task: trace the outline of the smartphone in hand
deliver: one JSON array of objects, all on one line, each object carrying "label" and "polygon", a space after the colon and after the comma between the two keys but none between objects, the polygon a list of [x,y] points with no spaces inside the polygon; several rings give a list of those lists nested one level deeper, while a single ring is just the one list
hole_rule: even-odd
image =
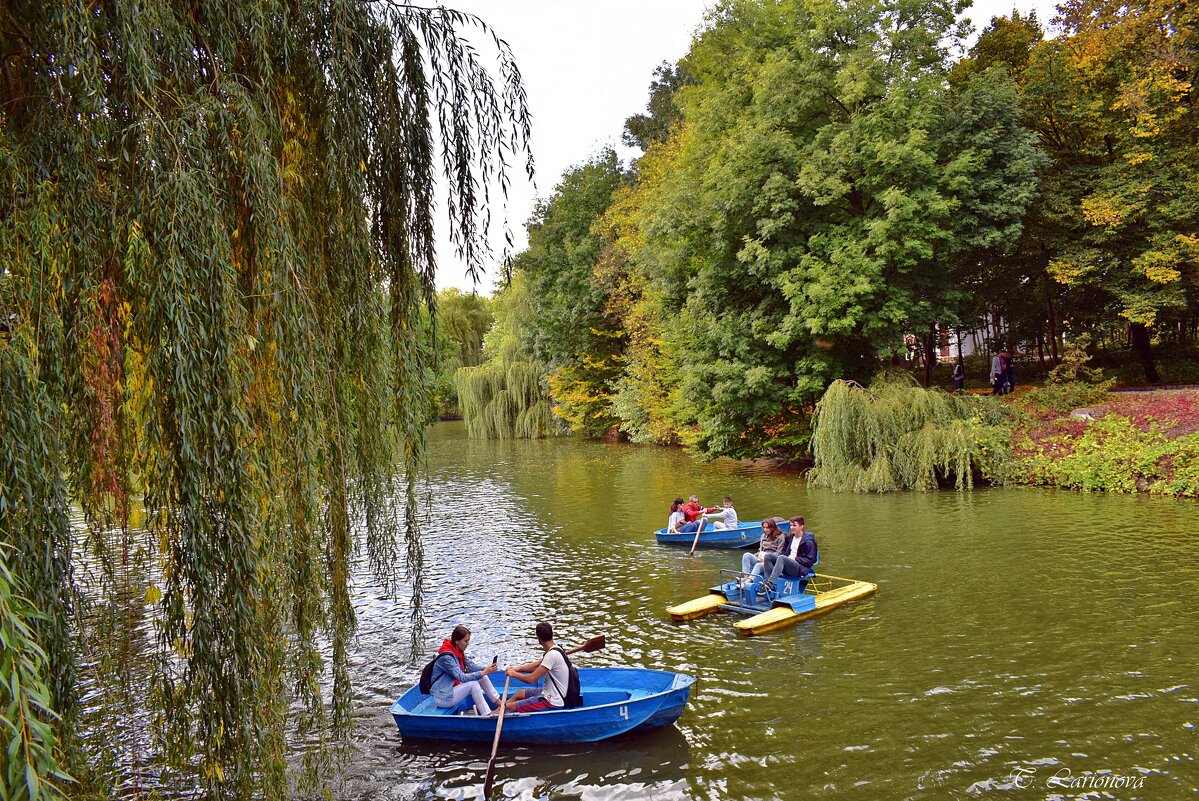
[{"label": "smartphone in hand", "polygon": [[492,665],[497,665],[498,663],[498,655],[497,655],[493,657],[493,660]]}]

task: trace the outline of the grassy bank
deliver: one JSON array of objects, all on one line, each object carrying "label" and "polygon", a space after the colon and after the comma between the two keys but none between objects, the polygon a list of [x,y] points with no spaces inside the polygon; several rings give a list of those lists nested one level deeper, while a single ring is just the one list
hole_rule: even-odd
[{"label": "grassy bank", "polygon": [[1069,412],[1036,403],[1035,392],[1023,399],[1018,395],[1009,401],[1013,411],[1012,448],[1006,476],[1008,483],[1055,486],[1091,491],[1140,492],[1199,498],[1199,391],[1162,391],[1137,393],[1111,393],[1100,402]]}]

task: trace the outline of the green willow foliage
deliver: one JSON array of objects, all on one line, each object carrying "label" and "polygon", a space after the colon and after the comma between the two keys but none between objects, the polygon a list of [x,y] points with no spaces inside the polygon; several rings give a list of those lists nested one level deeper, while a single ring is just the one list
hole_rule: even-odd
[{"label": "green willow foliage", "polygon": [[[87,553],[113,573],[118,532],[154,561],[142,591],[159,645],[149,694],[155,750],[166,766],[198,771],[210,796],[281,798],[287,791],[284,731],[290,720],[303,733],[345,732],[349,722],[348,652],[355,625],[348,584],[358,518],[364,521],[367,560],[379,579],[394,589],[405,567],[412,579],[413,614],[419,614],[421,554],[413,498],[428,407],[420,309],[433,297],[433,171],[445,172],[452,240],[471,275],[484,263],[491,187],[506,189],[511,160],[526,154],[529,119],[520,78],[507,45],[476,17],[391,2],[257,0],[237,3],[6,4],[0,15],[4,81],[0,83],[0,434],[0,541],[15,546],[12,566],[42,616],[31,627],[47,653],[53,703],[69,732],[76,705],[72,636],[92,652],[107,648],[71,617],[96,598],[82,595],[71,572],[79,556],[67,515],[69,495],[85,513]],[[499,85],[462,31],[480,29],[498,53]],[[332,643],[332,666],[322,665],[320,639]],[[407,509],[393,500],[406,479]]]},{"label": "green willow foliage", "polygon": [[986,476],[996,476],[1007,457],[1006,429],[1000,425],[1007,410],[989,396],[959,396],[916,386],[913,381],[884,375],[866,388],[841,380],[833,382],[817,405],[813,420],[812,447],[816,466],[808,475],[812,485],[853,492],[884,492],[898,489],[935,490],[940,479],[953,479],[958,490],[972,487],[975,469]]},{"label": "green willow foliage", "polygon": [[482,439],[539,438],[558,433],[559,429],[551,409],[545,385],[545,366],[533,356],[527,344],[532,334],[528,328],[533,300],[524,274],[516,273],[494,301],[495,324],[484,340],[485,361],[480,365],[459,369],[453,376],[469,437]]},{"label": "green willow foliage", "polygon": [[544,378],[541,367],[531,362],[517,362],[506,364],[488,364],[459,370],[454,376],[469,437],[482,439],[541,438],[553,433],[554,423],[543,384]]},{"label": "green willow foliage", "polygon": [[60,770],[56,738],[50,724],[57,718],[50,705],[50,693],[46,681],[47,656],[35,640],[31,626],[35,613],[26,600],[18,593],[19,585],[8,566],[5,547],[0,546],[0,649],[0,748],[4,752],[3,768],[0,772],[0,798],[12,801],[48,801],[62,797],[60,784],[71,779]]}]

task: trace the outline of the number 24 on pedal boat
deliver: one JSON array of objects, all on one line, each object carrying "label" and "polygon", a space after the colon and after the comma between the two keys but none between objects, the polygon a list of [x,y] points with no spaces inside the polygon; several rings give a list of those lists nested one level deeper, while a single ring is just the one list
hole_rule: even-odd
[{"label": "number 24 on pedal boat", "polygon": [[778,577],[774,592],[766,592],[760,576],[743,586],[738,580],[742,574],[736,571],[720,571],[729,579],[711,588],[708,595],[667,609],[673,621],[678,622],[694,619],[722,610],[751,616],[734,624],[735,631],[745,636],[767,633],[829,611],[845,603],[868,596],[877,590],[877,584],[812,573],[800,578]]}]

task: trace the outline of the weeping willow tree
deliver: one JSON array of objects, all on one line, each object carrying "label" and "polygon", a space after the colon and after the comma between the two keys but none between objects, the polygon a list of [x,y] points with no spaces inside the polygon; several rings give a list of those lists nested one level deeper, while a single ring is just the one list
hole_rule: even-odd
[{"label": "weeping willow tree", "polygon": [[910,376],[883,375],[866,389],[854,382],[833,381],[815,408],[812,426],[812,449],[816,464],[808,476],[813,485],[858,492],[884,492],[899,489],[929,490],[938,487],[941,480],[953,480],[958,490],[972,487],[976,470],[985,476],[999,475],[998,468],[1006,458],[1006,430],[1002,425],[1007,408],[989,397],[955,395],[919,387]]},{"label": "weeping willow tree", "polygon": [[21,585],[8,567],[7,546],[0,544],[0,641],[4,646],[0,651],[0,708],[8,725],[4,727],[4,768],[0,772],[0,798],[20,801],[56,796],[70,778],[59,767],[60,756],[52,725],[57,719],[50,702],[50,692],[45,681],[46,654],[35,640],[32,627],[36,613],[27,600],[19,594]]},{"label": "weeping willow tree", "polygon": [[[413,499],[427,407],[420,313],[433,296],[435,171],[444,172],[452,243],[472,276],[485,264],[491,187],[506,188],[515,156],[530,170],[526,98],[509,47],[478,19],[449,10],[360,0],[260,0],[202,3],[166,0],[152,3],[17,2],[0,5],[0,307],[0,539],[36,613],[25,619],[46,660],[29,662],[46,681],[72,771],[118,760],[123,750],[72,743],[80,669],[113,674],[88,683],[139,692],[98,632],[141,621],[111,613],[109,627],[91,624],[122,577],[155,632],[142,716],[105,715],[111,738],[149,745],[159,777],[179,768],[214,797],[284,798],[288,785],[284,733],[291,725],[311,740],[348,731],[350,687],[348,658],[355,622],[347,584],[361,529],[367,559],[379,580],[398,591],[401,575],[410,575],[413,614],[420,608],[421,552]],[[28,768],[32,798],[52,796],[45,762],[5,749],[5,774]],[[465,36],[473,27],[495,48],[499,80]],[[76,577],[84,561],[100,580],[83,591]],[[72,529],[71,505],[81,509],[86,530]],[[320,643],[330,644],[331,664],[322,662]]]},{"label": "weeping willow tree", "polygon": [[527,344],[530,340],[529,322],[532,318],[532,302],[526,277],[520,272],[515,272],[508,284],[496,298],[494,309],[496,322],[484,340],[484,353],[487,358],[483,364],[459,369],[453,376],[469,437],[482,439],[539,438],[558,433],[562,426],[553,415],[547,391],[544,367],[532,354]]}]

